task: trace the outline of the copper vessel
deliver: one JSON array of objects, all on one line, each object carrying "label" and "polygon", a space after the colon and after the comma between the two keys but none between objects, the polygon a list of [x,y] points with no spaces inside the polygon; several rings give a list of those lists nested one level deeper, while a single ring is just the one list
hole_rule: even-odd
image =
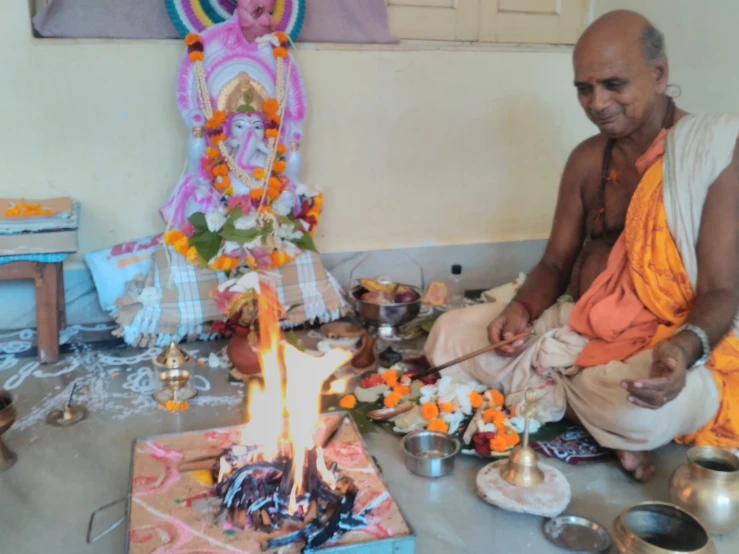
[{"label": "copper vessel", "polygon": [[698,520],[682,509],[669,503],[655,502],[646,502],[630,507],[615,519],[613,531],[613,538],[619,554],[717,554],[716,548],[707,531]]},{"label": "copper vessel", "polygon": [[674,472],[669,482],[669,486],[672,502],[695,516],[711,534],[723,534],[736,530],[739,526],[739,458],[727,450],[713,447],[694,447],[687,452],[687,461]]}]

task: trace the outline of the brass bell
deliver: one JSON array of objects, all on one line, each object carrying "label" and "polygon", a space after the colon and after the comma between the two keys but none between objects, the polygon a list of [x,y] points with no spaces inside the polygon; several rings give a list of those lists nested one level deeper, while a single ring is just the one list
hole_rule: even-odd
[{"label": "brass bell", "polygon": [[544,475],[539,467],[537,454],[529,445],[529,421],[537,415],[536,395],[533,389],[527,389],[525,397],[525,403],[521,411],[522,415],[525,419],[524,437],[521,445],[517,446],[513,451],[508,462],[500,471],[501,476],[505,481],[514,486],[527,488],[536,486],[544,481]]}]

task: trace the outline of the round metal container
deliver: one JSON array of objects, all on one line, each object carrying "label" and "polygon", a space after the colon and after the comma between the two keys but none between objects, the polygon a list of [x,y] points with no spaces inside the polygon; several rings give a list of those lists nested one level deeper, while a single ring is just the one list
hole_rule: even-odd
[{"label": "round metal container", "polygon": [[600,553],[609,549],[613,543],[606,529],[596,522],[583,517],[573,516],[559,516],[546,522],[544,529],[545,535],[552,543],[561,548],[576,552]]},{"label": "round metal container", "polygon": [[704,554],[717,554],[716,548],[705,528],[694,517],[675,505],[661,502],[645,502],[631,507],[617,517],[614,523],[613,538],[619,553],[626,554],[674,554],[681,553]]},{"label": "round metal container", "polygon": [[359,297],[359,293],[364,288],[360,286],[355,286],[351,292],[358,313],[365,323],[371,326],[379,328],[388,327],[398,327],[413,320],[419,315],[422,304],[423,291],[417,287],[401,283],[400,285],[407,287],[417,294],[417,300],[409,303],[375,304],[362,301]]},{"label": "round metal container", "polygon": [[410,471],[419,476],[434,478],[440,477],[451,473],[454,467],[454,459],[461,449],[461,443],[457,438],[438,432],[424,430],[422,431],[412,431],[401,439],[406,465]]}]

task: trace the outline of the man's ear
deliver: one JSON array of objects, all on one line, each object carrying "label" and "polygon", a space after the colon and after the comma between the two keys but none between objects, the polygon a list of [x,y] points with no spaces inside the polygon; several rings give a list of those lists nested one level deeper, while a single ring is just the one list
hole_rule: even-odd
[{"label": "man's ear", "polygon": [[653,64],[651,69],[655,80],[656,92],[659,94],[664,94],[667,88],[669,79],[669,67],[667,59],[664,55]]}]

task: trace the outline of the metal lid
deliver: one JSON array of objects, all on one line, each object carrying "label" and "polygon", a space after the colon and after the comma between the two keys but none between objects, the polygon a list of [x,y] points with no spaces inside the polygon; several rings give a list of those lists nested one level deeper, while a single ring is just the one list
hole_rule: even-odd
[{"label": "metal lid", "polygon": [[155,358],[153,360],[153,364],[159,367],[169,369],[177,369],[190,363],[193,358],[173,341],[166,349]]},{"label": "metal lid", "polygon": [[596,522],[582,517],[574,516],[560,516],[547,521],[544,527],[544,532],[548,540],[559,547],[576,552],[588,552],[597,553],[606,551],[611,547],[612,543],[610,535],[606,529]]}]

